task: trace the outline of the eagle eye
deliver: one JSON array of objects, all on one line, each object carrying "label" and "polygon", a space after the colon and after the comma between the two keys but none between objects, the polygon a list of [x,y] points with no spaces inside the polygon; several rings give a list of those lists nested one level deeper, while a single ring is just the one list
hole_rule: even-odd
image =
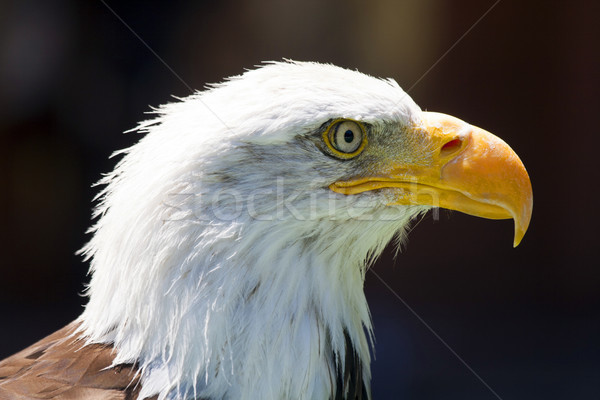
[{"label": "eagle eye", "polygon": [[332,122],[323,134],[323,140],[332,153],[339,158],[346,159],[352,158],[360,154],[366,145],[367,141],[364,127],[360,122],[347,119],[339,119]]}]

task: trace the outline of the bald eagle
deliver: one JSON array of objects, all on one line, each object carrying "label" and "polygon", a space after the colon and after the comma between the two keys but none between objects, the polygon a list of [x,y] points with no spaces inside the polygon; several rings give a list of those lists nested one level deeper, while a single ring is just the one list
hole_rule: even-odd
[{"label": "bald eagle", "polygon": [[515,225],[514,246],[520,242],[530,222],[533,192],[523,163],[505,142],[487,132],[451,116],[421,110],[393,79],[379,79],[331,65],[291,61],[269,63],[155,110],[154,118],[140,124],[136,130],[145,134],[138,143],[115,154],[123,155],[115,169],[101,180],[91,240],[81,252],[90,263],[89,301],[82,315],[68,326],[0,363],[0,398],[80,399],[350,399],[370,397],[370,358],[371,320],[363,289],[366,268],[393,238],[404,239],[410,220],[436,206],[491,219],[513,218]]}]

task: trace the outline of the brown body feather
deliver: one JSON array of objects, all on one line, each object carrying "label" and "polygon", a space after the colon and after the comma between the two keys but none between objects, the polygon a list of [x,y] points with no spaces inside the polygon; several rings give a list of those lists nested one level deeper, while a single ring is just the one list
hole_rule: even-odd
[{"label": "brown body feather", "polygon": [[0,400],[33,399],[71,400],[78,399],[103,400],[136,400],[140,389],[139,374],[136,365],[130,364],[111,366],[114,358],[113,348],[109,345],[95,344],[86,345],[72,335],[77,327],[77,323],[72,323],[16,354],[0,362]]}]

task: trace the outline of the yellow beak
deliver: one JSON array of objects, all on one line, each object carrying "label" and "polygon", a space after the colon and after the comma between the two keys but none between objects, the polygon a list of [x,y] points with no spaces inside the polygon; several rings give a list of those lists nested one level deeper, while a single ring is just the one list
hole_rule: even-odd
[{"label": "yellow beak", "polygon": [[513,219],[515,223],[514,247],[520,243],[529,225],[532,211],[533,199],[531,184],[527,171],[517,155],[504,141],[484,130],[470,125],[458,119],[448,115],[430,112],[422,112],[423,126],[418,128],[422,130],[425,136],[424,149],[435,149],[432,158],[425,163],[407,165],[394,161],[382,174],[335,182],[329,188],[336,192],[349,195],[384,188],[395,188],[396,199],[390,203],[403,205],[414,204],[446,208],[489,219]]}]

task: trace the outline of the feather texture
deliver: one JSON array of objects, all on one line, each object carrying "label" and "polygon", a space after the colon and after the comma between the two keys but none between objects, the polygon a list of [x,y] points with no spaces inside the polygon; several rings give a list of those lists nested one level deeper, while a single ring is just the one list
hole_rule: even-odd
[{"label": "feather texture", "polygon": [[112,346],[102,344],[84,345],[82,341],[72,336],[78,326],[73,323],[45,338],[24,350],[0,362],[0,399],[7,400],[38,399],[53,400],[87,399],[92,400],[136,400],[140,387],[136,366],[132,364],[113,365],[114,353]]}]

